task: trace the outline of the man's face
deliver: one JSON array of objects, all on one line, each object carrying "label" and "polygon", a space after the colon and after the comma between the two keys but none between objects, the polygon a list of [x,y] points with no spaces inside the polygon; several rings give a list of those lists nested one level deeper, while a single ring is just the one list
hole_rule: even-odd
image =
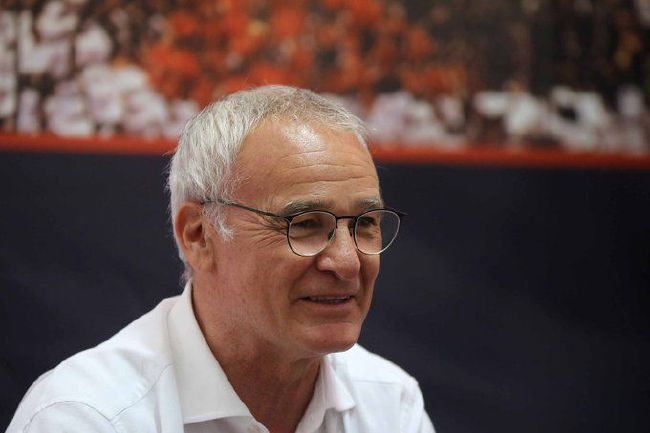
[{"label": "man's face", "polygon": [[[216,238],[217,259],[212,300],[222,318],[227,317],[231,334],[237,334],[240,342],[295,357],[310,357],[347,349],[357,341],[362,323],[369,309],[374,285],[379,269],[379,256],[369,256],[358,252],[348,228],[350,220],[340,220],[333,240],[325,250],[313,257],[301,257],[292,252],[287,242],[285,220],[270,219],[242,209],[226,207],[227,225],[234,230],[234,238],[228,241]],[[240,183],[235,191],[233,199],[243,204],[281,215],[288,215],[298,209],[328,210],[338,215],[356,215],[381,204],[379,185],[374,165],[368,152],[353,134],[325,129],[321,127],[282,122],[265,123],[248,136],[238,157],[235,171]],[[348,301],[333,300],[349,297]]]}]

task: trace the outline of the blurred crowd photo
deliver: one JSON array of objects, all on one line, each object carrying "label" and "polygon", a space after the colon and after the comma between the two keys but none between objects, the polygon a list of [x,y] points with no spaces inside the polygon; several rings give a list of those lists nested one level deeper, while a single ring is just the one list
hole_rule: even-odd
[{"label": "blurred crowd photo", "polygon": [[575,152],[650,154],[650,0],[363,0],[134,0],[5,0],[0,7],[0,134],[51,134],[65,136],[135,136],[174,139],[186,121],[210,102],[236,90],[263,84],[285,84],[308,88],[338,100],[369,124],[373,146],[426,147],[449,149],[489,146],[521,148],[552,148]]}]

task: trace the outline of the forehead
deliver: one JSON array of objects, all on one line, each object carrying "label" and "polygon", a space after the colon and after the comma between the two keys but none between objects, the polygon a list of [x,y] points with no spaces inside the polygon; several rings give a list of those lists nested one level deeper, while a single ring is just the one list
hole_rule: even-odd
[{"label": "forehead", "polygon": [[320,125],[290,121],[267,121],[253,131],[245,140],[235,165],[235,174],[240,183],[237,189],[238,200],[248,199],[253,203],[283,206],[290,202],[321,202],[333,208],[337,205],[347,206],[374,199],[379,201],[379,184],[374,164],[368,151],[355,134],[345,131],[330,129]]}]

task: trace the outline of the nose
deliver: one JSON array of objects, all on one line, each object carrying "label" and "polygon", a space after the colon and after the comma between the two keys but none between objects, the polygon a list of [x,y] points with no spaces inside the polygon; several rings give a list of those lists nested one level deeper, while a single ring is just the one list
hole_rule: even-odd
[{"label": "nose", "polygon": [[358,276],[360,269],[360,262],[352,231],[348,225],[344,222],[339,225],[337,222],[336,232],[331,242],[317,257],[317,266],[318,270],[334,272],[341,280],[351,280]]}]

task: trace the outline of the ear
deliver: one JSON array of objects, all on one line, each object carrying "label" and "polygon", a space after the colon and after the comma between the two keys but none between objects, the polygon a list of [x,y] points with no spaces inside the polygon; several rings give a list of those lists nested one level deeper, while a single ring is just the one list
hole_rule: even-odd
[{"label": "ear", "polygon": [[209,225],[204,217],[201,204],[189,202],[185,202],[179,210],[176,219],[174,229],[179,246],[182,250],[184,256],[194,270],[197,271],[209,272],[214,270],[216,262],[216,256],[213,241],[211,237],[215,235],[214,231]]}]

